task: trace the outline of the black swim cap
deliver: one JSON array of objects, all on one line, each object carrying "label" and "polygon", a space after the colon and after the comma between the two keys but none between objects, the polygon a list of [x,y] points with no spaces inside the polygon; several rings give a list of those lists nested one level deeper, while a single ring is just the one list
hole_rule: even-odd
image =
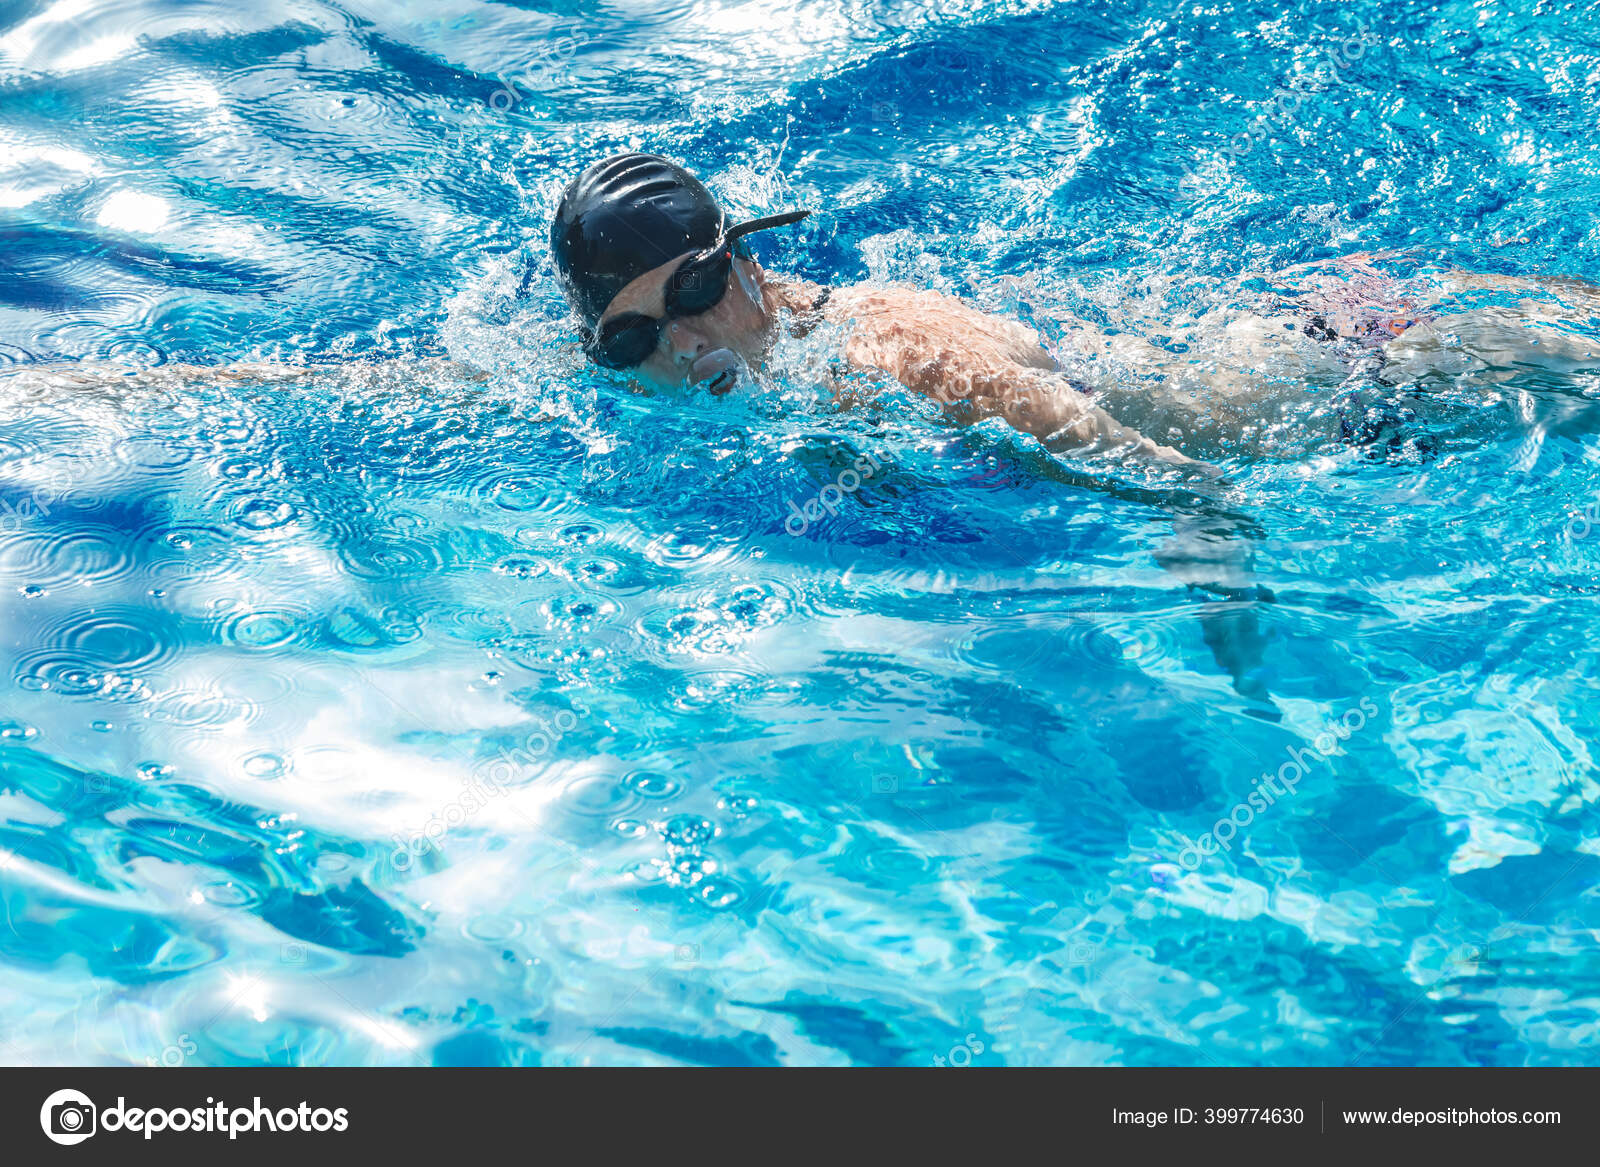
[{"label": "black swim cap", "polygon": [[551,229],[551,251],[569,302],[592,328],[617,292],[639,276],[687,252],[703,250],[716,244],[726,227],[725,214],[710,191],[688,171],[660,156],[627,152],[593,164],[568,185],[557,207]]}]

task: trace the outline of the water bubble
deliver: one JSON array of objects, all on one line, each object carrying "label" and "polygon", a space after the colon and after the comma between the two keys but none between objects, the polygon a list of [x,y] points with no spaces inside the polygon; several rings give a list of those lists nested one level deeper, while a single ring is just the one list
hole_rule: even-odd
[{"label": "water bubble", "polygon": [[149,569],[166,582],[201,582],[221,577],[238,566],[237,543],[228,532],[198,524],[186,524],[147,531],[141,538],[148,548]]},{"label": "water bubble", "polygon": [[168,764],[151,761],[147,761],[139,764],[136,769],[136,775],[139,780],[147,782],[160,781],[171,777],[175,772],[175,768]]},{"label": "water bubble", "polygon": [[220,628],[221,639],[245,649],[267,652],[285,649],[296,642],[303,634],[310,614],[289,609],[265,609],[233,613]]},{"label": "water bubble", "polygon": [[30,692],[53,692],[70,697],[96,697],[113,701],[140,702],[150,700],[150,688],[141,679],[110,669],[104,669],[73,655],[52,651],[29,654],[19,660],[14,675],[17,685]]},{"label": "water bubble", "polygon": [[290,503],[266,497],[253,497],[236,504],[232,511],[232,519],[235,524],[257,532],[266,532],[280,529],[294,522],[298,512]]},{"label": "water bubble", "polygon": [[264,477],[267,472],[267,468],[249,458],[235,457],[226,459],[216,466],[219,476],[237,482],[249,482]]},{"label": "water bubble", "polygon": [[230,881],[219,881],[201,886],[199,893],[206,901],[221,907],[250,907],[261,901],[261,896],[249,887]]},{"label": "water bubble", "polygon": [[636,879],[644,883],[652,884],[664,882],[671,873],[671,868],[665,860],[657,857],[653,857],[639,862],[628,869],[630,874]]},{"label": "water bubble", "polygon": [[670,847],[688,849],[699,848],[712,839],[716,833],[716,825],[711,820],[692,815],[678,815],[658,827],[660,834]]},{"label": "water bubble", "polygon": [[664,774],[655,771],[641,770],[629,774],[624,780],[627,786],[643,797],[653,799],[667,799],[677,794],[683,786],[680,782]]},{"label": "water bubble", "polygon": [[577,562],[569,568],[570,574],[590,583],[600,583],[615,579],[622,572],[622,564],[612,560],[593,556]]},{"label": "water bubble", "polygon": [[758,801],[754,796],[740,795],[728,795],[718,800],[717,808],[738,819],[743,819],[753,812],[758,806]]},{"label": "water bubble", "polygon": [[344,542],[340,548],[340,558],[347,572],[353,577],[372,582],[417,578],[438,571],[444,567],[445,559],[440,547],[433,540],[404,538],[397,535]]},{"label": "water bubble", "polygon": [[543,575],[549,568],[543,561],[531,557],[521,556],[513,556],[500,561],[493,569],[497,574],[520,579],[530,579]]},{"label": "water bubble", "polygon": [[252,702],[230,696],[213,687],[170,690],[159,695],[147,715],[154,720],[187,729],[212,729],[253,721],[259,711]]},{"label": "water bubble", "polygon": [[244,771],[252,777],[264,780],[272,780],[282,777],[289,769],[289,763],[282,756],[268,752],[263,752],[247,756],[242,763]]},{"label": "water bubble", "polygon": [[604,530],[594,523],[572,523],[561,528],[556,537],[559,542],[574,546],[584,546],[598,541],[604,537]]},{"label": "water bubble", "polygon": [[487,489],[487,494],[496,506],[509,511],[520,512],[539,509],[546,499],[545,491],[535,481],[519,478],[506,478],[493,483]]},{"label": "water bubble", "polygon": [[699,887],[696,894],[701,903],[715,910],[725,910],[735,906],[745,898],[744,890],[735,882],[726,878],[709,880]]}]

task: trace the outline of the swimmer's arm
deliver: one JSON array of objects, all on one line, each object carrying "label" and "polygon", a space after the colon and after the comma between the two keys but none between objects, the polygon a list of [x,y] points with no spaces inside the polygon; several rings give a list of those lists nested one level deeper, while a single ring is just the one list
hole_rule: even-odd
[{"label": "swimmer's arm", "polygon": [[1600,286],[1579,278],[1559,276],[1543,276],[1533,279],[1452,269],[1433,277],[1431,294],[1426,298],[1431,305],[1466,292],[1485,291],[1501,291],[1526,294],[1530,297],[1552,297],[1571,311],[1592,316],[1600,312]]},{"label": "swimmer's arm", "polygon": [[1061,374],[1007,362],[984,363],[955,358],[947,351],[929,359],[920,354],[910,358],[878,349],[864,354],[853,341],[847,352],[853,363],[884,369],[909,388],[942,404],[953,417],[966,423],[998,416],[1020,431],[1038,438],[1048,448],[1057,452],[1122,454],[1202,474],[1218,474],[1215,468],[1158,443],[1099,408]]},{"label": "swimmer's arm", "polygon": [[247,362],[210,366],[182,364],[163,366],[149,371],[155,376],[175,376],[185,381],[198,381],[292,383],[334,375],[355,378],[370,377],[392,383],[396,375],[425,378],[434,376],[485,381],[489,375],[475,366],[441,357],[424,357],[415,359],[355,360],[345,362],[304,365],[290,365],[268,362]]},{"label": "swimmer's arm", "polygon": [[174,363],[152,366],[126,366],[100,361],[71,361],[22,366],[7,372],[10,378],[46,386],[89,388],[132,384],[139,385],[183,384],[201,381],[216,383],[247,382],[279,382],[303,380],[323,371],[314,366],[294,366],[265,362],[250,362],[214,366]]},{"label": "swimmer's arm", "polygon": [[973,397],[972,402],[978,412],[1003,418],[1015,428],[1038,438],[1051,450],[1081,453],[1118,453],[1202,473],[1218,474],[1215,468],[1158,443],[1091,402],[1063,376],[1032,370],[1017,370],[994,392]]},{"label": "swimmer's arm", "polygon": [[1401,289],[1400,282],[1374,265],[1402,253],[1394,251],[1353,253],[1336,259],[1319,261],[1285,269],[1274,278],[1282,280],[1325,271],[1337,272],[1342,278],[1353,274],[1396,285],[1396,300],[1418,299],[1423,306],[1432,306],[1465,292],[1488,291],[1555,295],[1572,301],[1574,305],[1592,312],[1600,302],[1600,285],[1579,278],[1559,276],[1544,276],[1534,279],[1504,274],[1476,272],[1459,268],[1451,268],[1429,276],[1426,281],[1411,279]]},{"label": "swimmer's arm", "polygon": [[222,365],[168,364],[136,369],[104,362],[68,362],[21,366],[6,372],[4,382],[18,389],[97,391],[114,391],[120,388],[156,388],[194,384],[288,386],[336,377],[360,385],[394,385],[400,376],[412,382],[432,380],[487,380],[487,373],[473,366],[436,357],[412,360],[356,361],[341,364],[291,365],[269,362],[244,362]]},{"label": "swimmer's arm", "polygon": [[1152,440],[1095,405],[1062,376],[1031,330],[1012,320],[991,316],[943,294],[889,287],[852,289],[836,295],[828,317],[851,328],[844,355],[855,368],[882,371],[911,390],[940,403],[956,419],[969,422],[998,416],[1019,430],[1039,438],[1052,450],[1095,453],[1113,451],[1184,469],[1210,473],[1213,469]]}]

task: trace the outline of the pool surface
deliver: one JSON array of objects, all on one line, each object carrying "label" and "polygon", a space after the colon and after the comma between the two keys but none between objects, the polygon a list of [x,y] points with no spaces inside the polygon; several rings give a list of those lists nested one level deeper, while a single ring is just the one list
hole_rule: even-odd
[{"label": "pool surface", "polygon": [[[1274,270],[1360,251],[1395,250],[1402,266],[1600,280],[1600,10],[1594,3],[671,2],[11,2],[0,9],[0,1063],[178,1065],[1537,1065],[1593,1062],[1600,1047],[1600,704],[1600,363],[1541,361],[1552,339],[1600,353],[1600,314],[1524,329],[1529,347],[1488,387],[1431,373],[1444,412],[1362,449],[1328,438],[1328,385],[1266,365],[1276,405],[1211,455],[1230,475],[1213,505],[1124,466],[1049,454],[998,422],[957,429],[905,393],[841,410],[820,387],[827,337],[784,343],[767,378],[727,397],[635,394],[576,350],[546,256],[547,219],[566,179],[601,154],[642,147],[683,160],[741,215],[814,207],[805,224],[755,240],[766,265],[819,281],[904,280],[1031,322],[1062,353],[1081,321],[1197,361]],[[1231,601],[1175,577],[1164,548],[1219,520],[1254,562]]]}]

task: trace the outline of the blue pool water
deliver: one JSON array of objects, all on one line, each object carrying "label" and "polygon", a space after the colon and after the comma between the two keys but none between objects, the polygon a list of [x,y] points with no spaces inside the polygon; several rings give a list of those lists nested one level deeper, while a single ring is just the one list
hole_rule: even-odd
[{"label": "blue pool water", "polygon": [[[1596,631],[1600,626],[1600,368],[1539,361],[1546,340],[1594,341],[1600,318],[1543,326],[1489,390],[1434,375],[1433,446],[1360,451],[1324,439],[1327,386],[1267,366],[1281,410],[1211,454],[1231,475],[1218,503],[1270,599],[1218,609],[1162,566],[1185,525],[1213,521],[1134,469],[1052,456],[995,423],[960,431],[905,396],[840,411],[817,386],[818,346],[786,345],[770,377],[729,398],[642,397],[580,361],[543,250],[548,215],[564,179],[602,152],[647,147],[684,159],[741,214],[814,206],[818,215],[757,245],[767,265],[817,280],[906,280],[1027,319],[1062,346],[1080,321],[1192,355],[1207,345],[1170,322],[1236,311],[1257,274],[1364,249],[1401,249],[1412,266],[1600,279],[1600,11],[1593,2],[1199,3],[583,2],[0,2],[0,363],[0,1002],[0,1062],[175,1064],[1548,1064],[1592,1061],[1600,1044]],[[880,468],[797,536],[791,511],[864,459]],[[305,377],[181,374],[180,365],[310,364]],[[1184,851],[1230,817],[1250,820],[1214,856]],[[1262,774],[1283,775],[1295,792],[1251,805]]]}]

